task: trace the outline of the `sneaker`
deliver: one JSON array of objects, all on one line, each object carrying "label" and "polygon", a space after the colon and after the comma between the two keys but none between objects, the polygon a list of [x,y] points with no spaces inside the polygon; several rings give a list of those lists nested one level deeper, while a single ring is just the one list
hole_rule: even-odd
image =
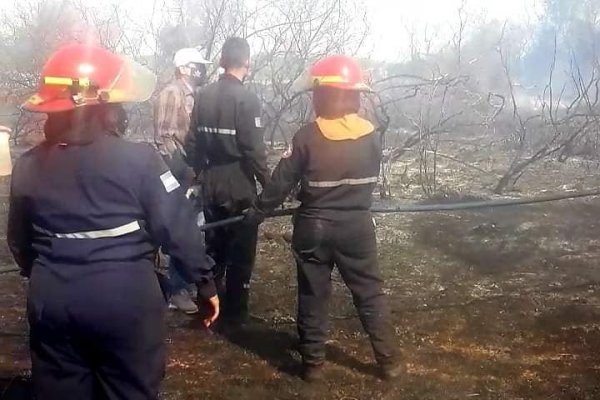
[{"label": "sneaker", "polygon": [[303,364],[302,367],[301,377],[304,381],[308,383],[312,383],[317,382],[323,380],[323,364]]},{"label": "sneaker", "polygon": [[387,381],[396,379],[403,375],[405,371],[403,364],[384,364],[380,366],[380,371],[382,379]]},{"label": "sneaker", "polygon": [[171,296],[169,303],[169,309],[175,309],[181,311],[186,314],[195,314],[199,312],[199,308],[193,300],[189,293],[184,289]]}]

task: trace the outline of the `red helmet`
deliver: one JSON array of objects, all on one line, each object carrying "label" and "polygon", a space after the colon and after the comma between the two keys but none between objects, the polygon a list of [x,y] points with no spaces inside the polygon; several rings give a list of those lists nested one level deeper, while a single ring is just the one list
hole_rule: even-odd
[{"label": "red helmet", "polygon": [[23,105],[24,109],[35,112],[51,113],[65,111],[84,106],[106,103],[139,102],[148,100],[153,93],[156,83],[156,77],[146,68],[127,58],[115,54],[101,47],[81,44],[71,44],[60,48],[52,55],[43,67],[40,84],[37,93],[30,97]]},{"label": "red helmet", "polygon": [[335,55],[323,59],[314,64],[299,80],[300,89],[306,90],[310,90],[320,86],[326,86],[344,90],[365,91],[371,91],[371,88],[366,84],[364,74],[360,66],[357,61],[350,57],[342,55]]}]

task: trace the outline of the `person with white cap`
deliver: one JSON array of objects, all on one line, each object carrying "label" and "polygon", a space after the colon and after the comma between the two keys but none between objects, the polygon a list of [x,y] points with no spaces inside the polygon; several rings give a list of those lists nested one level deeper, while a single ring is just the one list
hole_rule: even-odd
[{"label": "person with white cap", "polygon": [[[196,91],[206,80],[206,65],[212,63],[205,58],[200,50],[196,48],[182,48],[176,52],[173,61],[175,68],[175,78],[158,95],[154,104],[154,115],[155,143],[161,155],[180,184],[186,188],[191,186],[194,175],[191,169],[185,162],[184,142],[189,130],[191,114],[194,106],[194,95]],[[193,286],[184,281],[173,264],[176,260],[169,260],[170,293],[170,308],[179,310],[187,314],[193,314],[198,312],[198,308],[192,299]]]},{"label": "person with white cap", "polygon": [[189,129],[190,119],[194,103],[194,94],[197,88],[203,84],[206,79],[206,65],[212,63],[203,57],[202,53],[196,48],[183,48],[176,52],[173,61],[175,68],[175,79],[160,92],[155,101],[154,112],[155,142],[163,158],[172,159],[177,153],[182,151],[184,141]]}]

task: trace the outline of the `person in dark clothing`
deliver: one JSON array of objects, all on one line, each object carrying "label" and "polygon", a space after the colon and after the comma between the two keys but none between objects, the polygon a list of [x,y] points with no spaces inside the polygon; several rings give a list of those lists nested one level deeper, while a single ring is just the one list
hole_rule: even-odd
[{"label": "person in dark clothing", "polygon": [[[264,188],[270,178],[266,160],[266,148],[264,144],[264,132],[261,120],[261,107],[257,96],[244,88],[243,82],[249,71],[250,49],[245,39],[231,38],[224,43],[220,64],[225,71],[218,81],[206,87],[196,96],[190,131],[187,137],[185,148],[188,162],[202,178],[204,212],[207,223],[239,215],[254,203],[257,193],[257,181]],[[236,325],[247,321],[250,281],[255,259],[258,227],[247,224],[240,224],[208,232],[206,238],[208,252],[216,264],[216,281],[218,290],[223,299],[223,318]]]},{"label": "person in dark clothing", "polygon": [[206,301],[211,311],[204,322],[207,327],[218,317],[219,307],[216,291],[193,211],[178,182],[151,146],[123,141],[119,134],[123,129],[123,111],[118,103],[148,100],[154,87],[155,77],[146,69],[99,47],[76,44],[60,48],[45,64],[39,91],[23,105],[26,110],[48,114],[45,130],[46,140],[19,158],[13,170],[8,225],[8,244],[23,276],[30,279],[27,310],[30,327],[30,347],[34,393],[38,399],[101,399],[144,400],[157,399],[165,368],[165,304],[154,269],[154,259],[159,246],[179,261],[180,273],[189,281],[197,284],[200,297]]},{"label": "person in dark clothing", "polygon": [[362,324],[369,336],[378,363],[384,378],[397,377],[401,372],[388,309],[382,289],[382,279],[378,268],[375,229],[371,213],[372,193],[378,180],[381,158],[381,141],[372,124],[358,116],[360,105],[360,92],[369,89],[363,82],[361,69],[355,61],[343,56],[333,56],[319,62],[310,70],[309,84],[313,89],[313,102],[317,120],[298,130],[293,139],[292,151],[285,155],[274,171],[270,182],[261,193],[257,205],[247,213],[248,223],[261,222],[263,215],[281,204],[289,192],[300,182],[301,186],[298,198],[301,204],[295,218],[292,245],[297,264],[298,292],[298,312],[297,325],[300,339],[299,348],[303,361],[303,377],[308,381],[320,379],[325,355],[328,320],[328,305],[331,294],[331,273],[335,265],[350,290]]}]

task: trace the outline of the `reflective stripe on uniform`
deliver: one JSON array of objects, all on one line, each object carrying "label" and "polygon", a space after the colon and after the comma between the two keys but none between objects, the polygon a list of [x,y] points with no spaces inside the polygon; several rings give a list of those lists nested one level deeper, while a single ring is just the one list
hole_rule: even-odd
[{"label": "reflective stripe on uniform", "polygon": [[331,188],[338,187],[344,185],[361,185],[374,183],[378,183],[378,176],[362,178],[348,178],[336,181],[309,181],[308,184],[309,187],[322,188]]},{"label": "reflective stripe on uniform", "polygon": [[213,133],[215,134],[228,135],[235,136],[237,133],[235,129],[219,128],[214,128],[202,126],[201,126],[197,128],[199,132]]},{"label": "reflective stripe on uniform", "polygon": [[68,233],[54,233],[34,225],[34,229],[39,232],[55,238],[76,239],[89,239],[112,238],[123,236],[127,234],[135,232],[141,229],[141,227],[138,221],[136,221],[117,227],[108,229],[91,231]]}]

